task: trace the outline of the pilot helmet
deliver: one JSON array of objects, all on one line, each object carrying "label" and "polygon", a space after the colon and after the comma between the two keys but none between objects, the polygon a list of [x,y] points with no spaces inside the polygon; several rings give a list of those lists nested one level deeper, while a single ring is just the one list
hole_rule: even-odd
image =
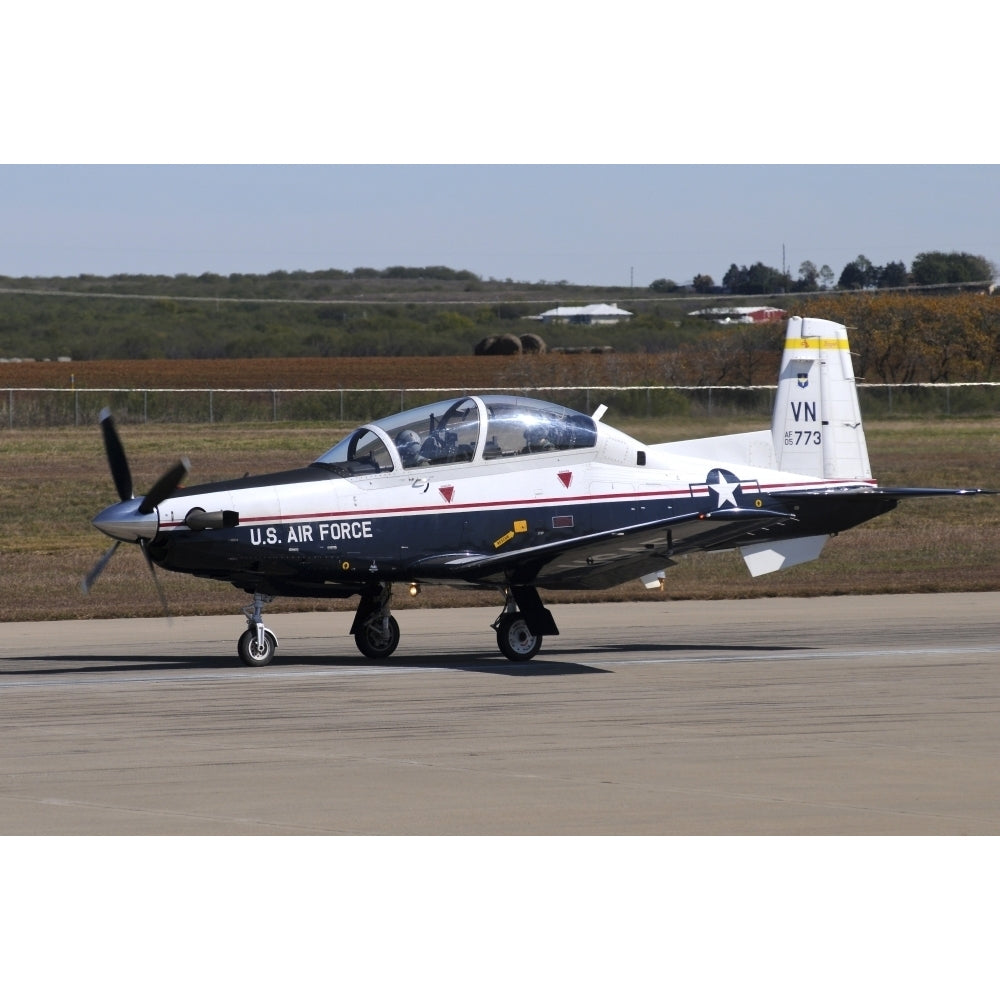
[{"label": "pilot helmet", "polygon": [[534,448],[540,448],[549,446],[549,442],[545,425],[539,423],[535,423],[528,426],[524,433],[528,445]]},{"label": "pilot helmet", "polygon": [[395,442],[400,455],[404,462],[415,461],[419,456],[421,445],[421,440],[419,436],[415,431],[407,429],[398,434]]}]

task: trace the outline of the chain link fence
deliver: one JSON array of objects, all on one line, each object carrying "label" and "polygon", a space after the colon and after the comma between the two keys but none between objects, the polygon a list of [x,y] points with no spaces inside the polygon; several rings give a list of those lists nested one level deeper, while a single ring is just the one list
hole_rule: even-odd
[{"label": "chain link fence", "polygon": [[[770,416],[777,386],[658,386],[533,386],[529,388],[339,389],[315,390],[271,389],[48,389],[13,388],[0,391],[0,428],[24,429],[94,424],[103,408],[110,407],[119,423],[202,423],[345,422],[356,424],[444,398],[468,394],[509,393],[539,396],[590,414],[599,404],[606,404],[615,415],[634,418]],[[1000,383],[968,383],[878,385],[858,383],[863,414],[868,419],[956,416],[988,416],[1000,412]]]}]

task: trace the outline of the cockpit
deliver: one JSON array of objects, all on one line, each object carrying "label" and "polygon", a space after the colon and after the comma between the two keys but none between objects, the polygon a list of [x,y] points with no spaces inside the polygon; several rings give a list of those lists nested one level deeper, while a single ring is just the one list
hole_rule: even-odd
[{"label": "cockpit", "polygon": [[319,458],[314,464],[326,466],[342,475],[355,476],[452,463],[485,461],[546,452],[593,448],[597,440],[596,423],[592,418],[556,403],[509,395],[469,396],[426,405],[375,421],[356,430]]}]

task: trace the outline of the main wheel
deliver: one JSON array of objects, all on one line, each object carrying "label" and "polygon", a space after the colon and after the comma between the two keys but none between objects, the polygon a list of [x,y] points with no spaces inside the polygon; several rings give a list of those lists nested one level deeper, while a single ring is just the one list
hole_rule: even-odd
[{"label": "main wheel", "polygon": [[540,649],[542,644],[542,637],[534,635],[529,631],[523,617],[518,613],[508,613],[501,616],[496,628],[498,648],[508,659],[515,661],[527,661],[534,657]]},{"label": "main wheel", "polygon": [[383,619],[379,618],[361,627],[355,634],[355,641],[359,651],[367,657],[375,659],[387,658],[392,655],[398,645],[400,637],[400,630],[398,624],[393,616],[389,615],[385,620],[385,630],[381,627]]},{"label": "main wheel", "polygon": [[240,637],[238,641],[238,653],[240,658],[247,666],[254,667],[266,666],[271,662],[274,656],[277,643],[273,634],[266,629],[263,633],[263,643],[258,643],[256,629],[248,629]]}]

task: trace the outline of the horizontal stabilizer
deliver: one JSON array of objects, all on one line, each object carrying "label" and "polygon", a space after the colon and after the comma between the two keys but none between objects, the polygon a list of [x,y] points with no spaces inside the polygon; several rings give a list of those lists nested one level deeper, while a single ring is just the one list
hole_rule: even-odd
[{"label": "horizontal stabilizer", "polygon": [[952,496],[997,495],[1000,491],[980,488],[960,488],[849,486],[850,487],[835,486],[827,488],[813,488],[802,490],[786,490],[780,495],[784,498],[824,498],[835,497],[839,499],[855,498],[861,500],[880,498],[895,500]]}]

